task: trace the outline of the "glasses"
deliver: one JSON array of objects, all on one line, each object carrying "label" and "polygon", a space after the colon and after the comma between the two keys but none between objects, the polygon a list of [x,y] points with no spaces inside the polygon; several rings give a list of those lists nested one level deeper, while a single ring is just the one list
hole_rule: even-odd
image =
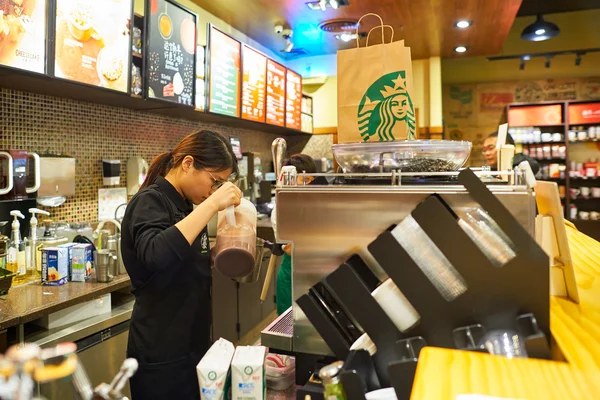
[{"label": "glasses", "polygon": [[210,171],[206,170],[206,171],[210,176],[213,181],[213,183],[211,186],[211,187],[213,190],[217,190],[221,187],[227,182],[214,177]]}]

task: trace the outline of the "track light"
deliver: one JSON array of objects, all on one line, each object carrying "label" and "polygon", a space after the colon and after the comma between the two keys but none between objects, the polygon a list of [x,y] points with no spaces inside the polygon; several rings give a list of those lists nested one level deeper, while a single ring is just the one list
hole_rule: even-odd
[{"label": "track light", "polygon": [[525,60],[523,57],[520,62],[520,70],[524,70],[525,68]]},{"label": "track light", "polygon": [[547,56],[545,64],[545,68],[550,68],[551,63],[551,59],[552,58],[548,57]]},{"label": "track light", "polygon": [[581,60],[581,54],[579,53],[577,53],[575,61],[575,65],[578,66],[580,66],[581,62],[582,58]]}]

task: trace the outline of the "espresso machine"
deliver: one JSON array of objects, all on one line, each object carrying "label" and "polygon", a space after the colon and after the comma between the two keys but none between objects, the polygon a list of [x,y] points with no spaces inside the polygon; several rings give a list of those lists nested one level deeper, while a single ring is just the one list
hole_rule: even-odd
[{"label": "espresso machine", "polygon": [[[40,159],[39,154],[25,150],[9,150],[0,152],[0,199],[5,200],[23,200],[28,198],[40,189]],[[30,175],[34,183],[32,186],[27,186]]]}]

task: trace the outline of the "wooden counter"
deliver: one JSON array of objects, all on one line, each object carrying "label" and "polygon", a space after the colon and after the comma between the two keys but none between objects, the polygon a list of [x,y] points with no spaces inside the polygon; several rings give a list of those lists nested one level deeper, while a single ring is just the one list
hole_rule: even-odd
[{"label": "wooden counter", "polygon": [[111,283],[99,283],[93,279],[86,283],[78,282],[70,282],[61,286],[42,286],[35,283],[27,284],[11,288],[6,296],[0,296],[0,330],[13,326],[26,323],[73,305],[87,301],[129,286],[130,280],[128,274],[117,276]]},{"label": "wooden counter", "polygon": [[600,243],[577,230],[571,223],[567,222],[567,232],[580,300],[579,305],[566,298],[550,296],[551,331],[556,347],[560,349],[556,358],[567,362],[526,359],[511,359],[479,353],[435,348],[426,348],[420,353],[411,400],[442,399],[454,400],[458,394],[476,394],[515,399],[600,399]]}]

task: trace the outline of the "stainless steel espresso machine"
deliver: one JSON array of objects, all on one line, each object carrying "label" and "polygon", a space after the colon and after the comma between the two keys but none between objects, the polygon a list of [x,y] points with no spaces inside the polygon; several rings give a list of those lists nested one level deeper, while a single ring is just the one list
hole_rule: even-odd
[{"label": "stainless steel espresso machine", "polygon": [[[366,154],[355,154],[345,158],[336,153],[336,158],[342,169],[342,174],[315,174],[315,177],[325,177],[329,184],[296,185],[297,179],[285,175],[276,190],[277,242],[293,243],[292,275],[293,283],[293,300],[297,300],[352,256],[358,254],[382,282],[388,276],[367,248],[380,234],[407,217],[416,207],[430,196],[436,194],[455,210],[474,208],[480,206],[457,179],[459,171],[470,151],[470,143],[461,142],[467,153],[459,156],[454,170],[438,172],[411,172],[409,168],[396,168],[397,162],[410,151],[412,157],[419,158],[420,150],[385,151],[373,157]],[[278,350],[289,353],[327,356],[335,354],[295,302],[293,307],[281,316],[262,332],[262,344],[271,348],[272,353]],[[491,172],[485,169],[474,169],[474,173],[529,234],[533,236],[536,211],[534,192],[526,183],[523,171],[515,170],[500,172]],[[421,143],[421,149],[427,149],[427,143]]]}]

